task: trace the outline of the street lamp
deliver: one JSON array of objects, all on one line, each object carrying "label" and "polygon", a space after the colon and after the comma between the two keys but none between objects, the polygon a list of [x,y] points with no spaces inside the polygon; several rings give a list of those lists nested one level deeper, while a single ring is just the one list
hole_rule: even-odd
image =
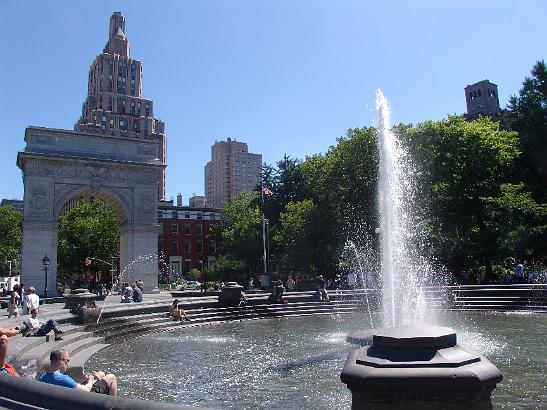
[{"label": "street lamp", "polygon": [[49,259],[46,254],[42,260],[43,269],[45,272],[45,280],[44,297],[47,298],[47,270],[50,264],[50,259]]}]

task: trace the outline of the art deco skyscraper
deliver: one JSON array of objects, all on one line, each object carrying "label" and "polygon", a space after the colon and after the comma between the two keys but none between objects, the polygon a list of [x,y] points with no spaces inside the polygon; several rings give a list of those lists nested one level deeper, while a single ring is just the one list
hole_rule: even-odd
[{"label": "art deco skyscraper", "polygon": [[[120,12],[114,12],[110,19],[109,32],[109,39],[102,53],[97,56],[91,65],[89,72],[88,85],[88,94],[82,106],[82,115],[75,125],[76,131],[120,138],[153,140],[159,142],[161,159],[162,163],[166,165],[166,140],[163,122],[154,118],[153,101],[142,97],[142,63],[138,60],[131,58],[129,54],[129,43],[125,35],[125,20]],[[165,199],[165,170],[158,191],[159,199]]]},{"label": "art deco skyscraper", "polygon": [[205,186],[206,206],[211,207],[218,208],[222,207],[225,202],[229,202],[238,194],[242,192],[252,191],[260,181],[262,156],[259,154],[249,153],[247,144],[242,142],[232,141],[229,137],[226,141],[215,142],[211,149],[211,160],[205,165]]}]

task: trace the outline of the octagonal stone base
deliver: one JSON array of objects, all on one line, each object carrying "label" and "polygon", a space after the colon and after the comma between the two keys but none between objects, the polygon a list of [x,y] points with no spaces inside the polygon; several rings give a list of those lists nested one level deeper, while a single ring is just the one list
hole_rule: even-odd
[{"label": "octagonal stone base", "polygon": [[340,378],[352,392],[352,409],[359,409],[492,409],[490,394],[502,379],[502,375],[497,368],[478,352],[473,349],[458,346],[455,332],[449,328],[443,327],[410,325],[374,331],[371,344],[355,351],[349,355]]}]

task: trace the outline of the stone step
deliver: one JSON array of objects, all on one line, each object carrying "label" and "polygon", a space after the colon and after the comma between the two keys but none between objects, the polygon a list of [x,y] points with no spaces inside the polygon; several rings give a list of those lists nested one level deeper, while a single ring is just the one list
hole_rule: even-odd
[{"label": "stone step", "polygon": [[[45,342],[46,338],[45,336],[31,336],[27,337],[17,336],[9,339],[9,344],[7,356],[8,358],[8,362],[14,362],[17,357],[22,355],[31,349],[44,342]],[[82,326],[67,324],[65,324],[60,327],[65,333],[65,335],[83,330]],[[50,339],[54,338],[53,332],[50,332]]]},{"label": "stone step", "polygon": [[21,375],[35,374],[39,370],[39,366],[45,357],[49,358],[50,351],[60,348],[62,348],[75,341],[85,338],[90,335],[86,332],[74,332],[74,333],[63,335],[64,340],[58,341],[54,341],[52,336],[49,342],[45,342],[45,338],[37,338],[42,342],[23,353],[23,354],[16,356],[14,367],[19,370]]},{"label": "stone step", "polygon": [[[459,310],[521,310],[542,311],[547,310],[547,306],[543,305],[532,306],[528,305],[522,305],[500,304],[496,304],[493,303],[489,304],[465,304],[460,305]],[[458,308],[456,305],[455,308]]]},{"label": "stone step", "polygon": [[[86,372],[85,365],[86,362],[90,357],[104,348],[110,346],[110,344],[98,342],[85,348],[81,349],[76,353],[71,356],[70,364],[67,373],[76,380],[83,380]],[[88,369],[87,373],[93,370],[103,370],[101,369]]]},{"label": "stone step", "polygon": [[[105,334],[106,340],[110,341],[126,337],[129,335],[135,336],[141,334],[147,334],[159,332],[171,329],[185,327],[214,322],[228,322],[232,321],[281,316],[290,315],[300,315],[305,314],[300,310],[278,310],[277,313],[256,311],[251,309],[242,309],[237,316],[232,312],[224,312],[193,317],[191,322],[175,322],[166,318],[159,318],[149,321],[141,321],[139,326],[129,326],[121,331],[117,328]],[[334,309],[330,304],[327,308],[317,309],[313,311],[306,309],[307,315],[316,314],[333,314],[354,311],[354,307],[343,308],[339,310]]]}]

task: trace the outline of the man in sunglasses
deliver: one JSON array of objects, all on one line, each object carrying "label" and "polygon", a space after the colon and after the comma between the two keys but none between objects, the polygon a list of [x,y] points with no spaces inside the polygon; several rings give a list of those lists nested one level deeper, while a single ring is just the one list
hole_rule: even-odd
[{"label": "man in sunglasses", "polygon": [[40,381],[65,387],[74,388],[78,391],[91,392],[116,396],[117,394],[117,378],[112,374],[106,374],[103,372],[95,372],[87,375],[85,383],[79,384],[69,376],[63,373],[68,369],[70,358],[68,352],[62,349],[51,351],[50,357],[51,365],[49,371],[45,373],[40,377]]}]

